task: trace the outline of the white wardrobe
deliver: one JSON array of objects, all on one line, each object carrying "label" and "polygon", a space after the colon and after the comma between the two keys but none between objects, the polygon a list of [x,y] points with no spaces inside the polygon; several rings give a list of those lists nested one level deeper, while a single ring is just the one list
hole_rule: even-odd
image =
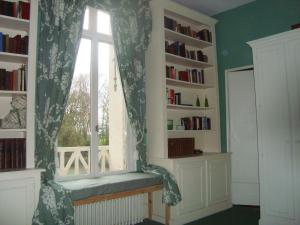
[{"label": "white wardrobe", "polygon": [[257,113],[258,140],[259,160],[260,198],[261,212],[260,225],[300,225],[300,29],[279,34],[253,41],[248,43],[253,49],[253,55],[256,97]]}]

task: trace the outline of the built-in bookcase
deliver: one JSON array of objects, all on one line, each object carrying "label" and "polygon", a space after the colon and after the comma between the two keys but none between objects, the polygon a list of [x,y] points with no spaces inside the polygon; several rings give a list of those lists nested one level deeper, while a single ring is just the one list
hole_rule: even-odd
[{"label": "built-in bookcase", "polygon": [[[0,171],[30,168],[34,168],[34,122],[35,88],[36,64],[37,21],[38,5],[38,0],[30,0],[26,6],[21,6],[25,1],[9,1],[14,5],[10,6],[11,3],[5,3],[8,1],[1,1],[0,7],[5,7],[5,10],[10,10],[13,6],[13,15],[8,12],[3,12],[4,15],[0,15],[0,29],[2,42],[0,54],[0,67],[1,71],[0,78],[0,119],[2,119],[10,112],[12,99],[16,96],[24,96],[26,99],[26,126],[21,128],[6,129],[0,127],[0,154],[1,166]],[[26,149],[23,156],[24,162],[22,165],[16,165],[19,159],[15,158],[19,150],[15,148],[21,148],[22,143],[21,139],[25,140],[24,144]],[[24,15],[27,6],[29,15]],[[10,159],[4,159],[6,154]],[[5,163],[5,160],[9,160],[9,163]],[[4,38],[8,38],[7,42]],[[3,167],[3,160],[5,165]]]},{"label": "built-in bookcase", "polygon": [[[150,46],[146,55],[146,65],[147,75],[146,84],[147,106],[147,135],[148,153],[151,158],[168,158],[168,138],[188,138],[190,137],[195,139],[195,148],[207,152],[220,152],[220,134],[219,111],[218,88],[217,67],[215,37],[215,20],[211,18],[195,13],[190,14],[185,9],[167,1],[156,6],[153,4],[154,10],[152,11],[153,21],[153,31]],[[168,127],[168,122],[174,126]]]}]

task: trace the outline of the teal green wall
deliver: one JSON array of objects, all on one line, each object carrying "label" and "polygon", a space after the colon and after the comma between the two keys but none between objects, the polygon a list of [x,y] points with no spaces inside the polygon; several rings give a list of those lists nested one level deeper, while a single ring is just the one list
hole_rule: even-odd
[{"label": "teal green wall", "polygon": [[226,133],[226,115],[225,80],[225,75],[224,71],[227,69],[249,65],[252,65],[252,52],[250,47],[246,43],[246,42],[274,34],[290,30],[290,26],[293,24],[300,23],[300,0],[256,0],[256,1],[214,16],[219,21],[216,26],[217,47],[219,79],[220,109],[221,119],[221,142],[222,152],[226,152],[227,148]]}]

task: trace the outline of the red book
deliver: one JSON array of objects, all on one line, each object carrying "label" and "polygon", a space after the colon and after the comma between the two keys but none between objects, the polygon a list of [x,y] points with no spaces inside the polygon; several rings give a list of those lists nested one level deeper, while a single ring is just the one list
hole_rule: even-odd
[{"label": "red book", "polygon": [[179,76],[179,80],[185,81],[189,82],[189,78],[188,73],[187,71],[180,71],[178,72]]},{"label": "red book", "polygon": [[21,35],[17,35],[14,37],[15,43],[15,53],[16,53],[20,54],[21,52]]},{"label": "red book", "polygon": [[19,6],[20,18],[28,20],[30,19],[30,3],[28,2],[19,1]]},{"label": "red book", "polygon": [[19,168],[25,168],[26,166],[26,139],[22,138],[24,139],[20,139],[21,157],[21,167]]},{"label": "red book", "polygon": [[17,2],[13,2],[12,5],[12,15],[13,17],[17,17],[18,16],[17,13]]},{"label": "red book", "polygon": [[174,89],[169,89],[169,97],[168,95],[169,100],[169,104],[174,104],[174,102],[175,94]]},{"label": "red book", "polygon": [[5,142],[4,147],[5,163],[4,168],[6,169],[10,169],[11,167],[11,143],[10,139],[5,139],[4,144]]},{"label": "red book", "polygon": [[4,152],[4,139],[0,139],[0,170],[3,169],[4,169],[5,160],[4,155],[5,157]]},{"label": "red book", "polygon": [[15,144],[17,140],[18,139],[11,139],[11,144],[10,142],[11,146],[11,168],[16,168],[16,153]]}]

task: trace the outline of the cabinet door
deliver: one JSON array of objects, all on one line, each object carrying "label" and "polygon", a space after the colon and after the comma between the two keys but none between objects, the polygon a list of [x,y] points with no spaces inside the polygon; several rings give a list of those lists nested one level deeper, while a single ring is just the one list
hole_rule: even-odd
[{"label": "cabinet door", "polygon": [[0,225],[27,225],[31,224],[35,203],[35,192],[36,194],[35,185],[35,179],[20,179],[16,180],[0,181]]},{"label": "cabinet door", "polygon": [[221,157],[223,158],[213,159],[209,159],[207,162],[207,182],[208,192],[207,198],[209,207],[211,205],[213,205],[228,200],[230,196],[230,167],[229,160],[226,156],[226,158]]},{"label": "cabinet door", "polygon": [[260,175],[260,182],[262,217],[265,215],[279,217],[290,218],[294,217],[293,204],[292,171],[292,146],[290,120],[291,119],[289,114],[290,104],[288,96],[288,86],[286,72],[286,65],[285,50],[282,42],[278,43],[268,43],[268,46],[262,47],[256,51],[254,55],[255,65],[255,82],[257,101],[258,137]]},{"label": "cabinet door", "polygon": [[295,204],[295,211],[297,222],[296,224],[300,224],[300,178],[299,174],[300,168],[300,40],[299,36],[294,38],[287,41],[286,44],[286,59],[287,66],[286,66],[288,78],[288,86],[290,106],[292,134],[293,151],[292,153],[294,177],[295,183],[294,181]]},{"label": "cabinet door", "polygon": [[203,209],[205,206],[205,161],[203,160],[181,163],[176,164],[176,173],[178,181],[179,188],[181,192],[182,196],[182,201],[178,204],[177,211],[177,215],[182,215],[187,213],[191,213]]}]

